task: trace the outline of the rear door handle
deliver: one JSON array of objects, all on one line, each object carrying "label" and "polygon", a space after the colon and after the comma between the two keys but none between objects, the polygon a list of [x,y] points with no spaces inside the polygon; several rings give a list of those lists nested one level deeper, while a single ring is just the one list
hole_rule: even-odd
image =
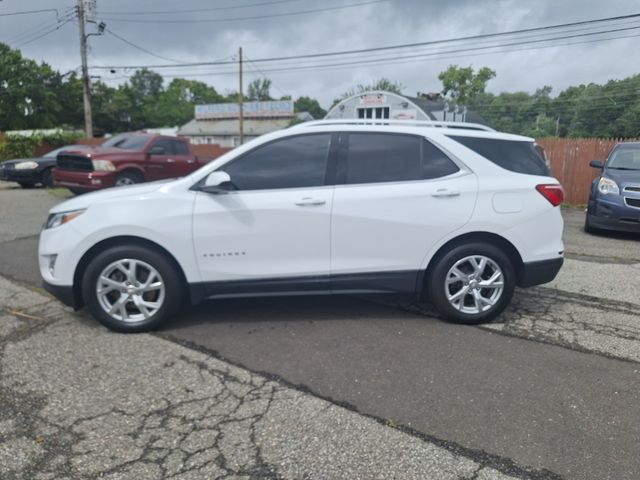
[{"label": "rear door handle", "polygon": [[298,206],[318,206],[326,204],[326,200],[307,197],[306,197],[295,203]]},{"label": "rear door handle", "polygon": [[431,195],[432,197],[441,198],[455,197],[460,196],[461,192],[457,190],[447,189],[442,188],[444,189],[439,189],[432,193]]},{"label": "rear door handle", "polygon": [[169,158],[168,160],[167,158],[167,163],[175,163],[175,160],[171,158]]}]

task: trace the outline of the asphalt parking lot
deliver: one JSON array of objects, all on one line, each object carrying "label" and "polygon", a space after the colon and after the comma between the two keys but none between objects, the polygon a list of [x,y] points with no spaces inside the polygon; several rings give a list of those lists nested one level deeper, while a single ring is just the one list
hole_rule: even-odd
[{"label": "asphalt parking lot", "polygon": [[[147,468],[150,479],[168,475],[167,459],[173,455],[187,465],[195,452],[219,455],[234,445],[184,446],[192,432],[183,433],[179,447],[163,446],[166,455],[155,463],[145,450],[135,461],[125,453],[141,447],[122,443],[123,454],[97,455],[101,441],[89,435],[93,428],[103,429],[118,439],[129,438],[134,430],[143,442],[148,411],[140,412],[140,403],[163,390],[152,382],[153,375],[165,375],[166,390],[189,389],[187,397],[156,408],[166,413],[186,402],[225,398],[216,382],[233,368],[229,389],[256,390],[256,397],[276,406],[269,411],[260,403],[252,414],[256,421],[237,447],[254,457],[253,467],[223,472],[257,478],[465,478],[509,478],[637,479],[640,473],[640,387],[640,298],[633,280],[640,272],[640,237],[629,235],[588,235],[581,231],[584,213],[576,209],[564,209],[567,263],[556,281],[543,287],[517,291],[513,305],[497,322],[477,328],[444,324],[431,313],[429,306],[392,298],[314,297],[245,299],[211,301],[182,313],[155,335],[111,335],[83,312],[74,313],[27,289],[39,285],[36,261],[37,235],[49,207],[64,199],[64,191],[21,190],[0,184],[0,274],[12,282],[3,281],[7,335],[3,341],[1,402],[9,402],[16,414],[28,419],[36,409],[40,420],[70,438],[55,455],[33,453],[53,472],[124,474],[128,468]],[[58,406],[75,400],[59,390],[81,392],[85,410],[93,397],[120,389],[133,400],[114,399],[84,416]],[[96,365],[94,375],[67,379],[63,367],[74,358]],[[22,411],[19,406],[30,393],[38,392],[38,406]],[[127,368],[127,356],[145,355],[150,364]],[[162,428],[172,422],[189,423],[188,414],[157,420]],[[166,355],[169,372],[147,369]],[[197,466],[221,464],[212,460],[175,473],[194,473]],[[0,433],[18,428],[0,418]],[[49,449],[26,442],[23,451]],[[27,431],[35,435],[43,428],[29,422]],[[56,460],[66,467],[56,470],[48,465]],[[26,298],[24,309],[16,298]],[[17,450],[14,443],[3,451]]]}]

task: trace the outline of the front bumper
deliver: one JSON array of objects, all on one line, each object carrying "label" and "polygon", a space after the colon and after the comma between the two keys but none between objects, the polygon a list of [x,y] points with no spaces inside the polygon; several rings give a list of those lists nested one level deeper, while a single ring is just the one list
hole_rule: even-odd
[{"label": "front bumper", "polygon": [[636,233],[640,233],[640,208],[630,206],[625,203],[624,199],[624,195],[609,195],[605,196],[599,196],[595,199],[590,199],[587,214],[587,219],[589,226],[596,229],[611,230]]},{"label": "front bumper", "polygon": [[73,308],[77,310],[82,307],[82,303],[76,295],[72,286],[66,286],[54,285],[47,282],[43,280],[43,288],[52,295],[64,304]]},{"label": "front bumper", "polygon": [[533,262],[524,263],[520,272],[518,280],[518,287],[528,287],[542,284],[550,282],[556,277],[563,264],[563,257],[553,259]]},{"label": "front bumper", "polygon": [[10,169],[0,167],[0,180],[13,182],[26,183],[39,183],[41,180],[39,172],[35,169],[22,170]]},{"label": "front bumper", "polygon": [[55,186],[82,190],[97,190],[114,186],[116,181],[116,172],[107,172],[95,171],[87,172],[79,171],[63,170],[56,168],[53,172],[53,180]]}]

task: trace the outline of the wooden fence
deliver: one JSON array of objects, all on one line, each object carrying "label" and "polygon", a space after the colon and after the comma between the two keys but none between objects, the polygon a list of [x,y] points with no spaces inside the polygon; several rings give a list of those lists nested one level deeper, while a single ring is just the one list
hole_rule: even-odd
[{"label": "wooden fence", "polygon": [[565,192],[565,202],[572,205],[581,205],[587,203],[592,180],[599,174],[599,170],[589,166],[590,160],[605,160],[615,144],[624,140],[608,139],[581,139],[559,138],[541,138],[536,141],[544,148],[551,165],[552,174],[563,184]]}]

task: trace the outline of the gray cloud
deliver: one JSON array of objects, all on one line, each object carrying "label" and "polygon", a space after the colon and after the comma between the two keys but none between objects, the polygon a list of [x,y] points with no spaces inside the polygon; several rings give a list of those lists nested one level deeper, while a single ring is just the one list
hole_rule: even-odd
[{"label": "gray cloud", "polygon": [[[210,61],[233,56],[241,44],[248,59],[372,47],[449,38],[634,13],[639,4],[632,0],[587,1],[577,0],[524,2],[513,0],[480,1],[476,0],[391,0],[383,3],[314,14],[238,22],[185,24],[141,24],[106,20],[109,28],[131,41],[162,56],[187,61]],[[298,72],[275,72],[266,74],[273,80],[273,95],[309,95],[318,98],[326,108],[336,96],[354,85],[384,76],[402,83],[410,95],[418,91],[437,91],[441,87],[436,75],[450,64],[488,66],[497,71],[497,77],[488,85],[491,91],[531,91],[543,85],[551,85],[556,93],[572,84],[600,82],[637,73],[640,56],[637,37],[608,42],[509,52],[488,55],[481,52],[434,59],[418,59],[403,63]],[[179,3],[174,0],[137,1],[98,0],[99,18],[148,19],[153,18],[174,19],[187,18],[202,19],[274,14],[356,3],[363,0],[329,0],[322,2],[303,0],[277,5],[213,12],[174,15],[122,16],[105,12],[210,8],[227,5],[248,5],[259,0],[220,3],[200,0]],[[69,23],[50,35],[21,47],[24,55],[50,64],[61,71],[76,69],[79,64],[77,24]],[[133,48],[110,36],[91,37],[90,64],[95,65],[123,64],[127,65],[167,63]],[[55,15],[51,13],[16,17],[0,17],[0,39],[13,46],[30,37],[24,34],[45,22],[53,23]],[[220,91],[237,89],[237,79],[232,67],[203,67],[162,71],[167,74],[202,80],[213,85]],[[76,4],[71,0],[5,0],[0,3],[0,13],[28,9],[49,8],[68,9]],[[124,81],[131,71],[121,69],[113,73],[93,70],[111,85]],[[250,62],[247,66],[247,81],[261,75]],[[300,65],[318,62],[300,60],[286,65]],[[260,64],[261,70],[274,68]]]}]

